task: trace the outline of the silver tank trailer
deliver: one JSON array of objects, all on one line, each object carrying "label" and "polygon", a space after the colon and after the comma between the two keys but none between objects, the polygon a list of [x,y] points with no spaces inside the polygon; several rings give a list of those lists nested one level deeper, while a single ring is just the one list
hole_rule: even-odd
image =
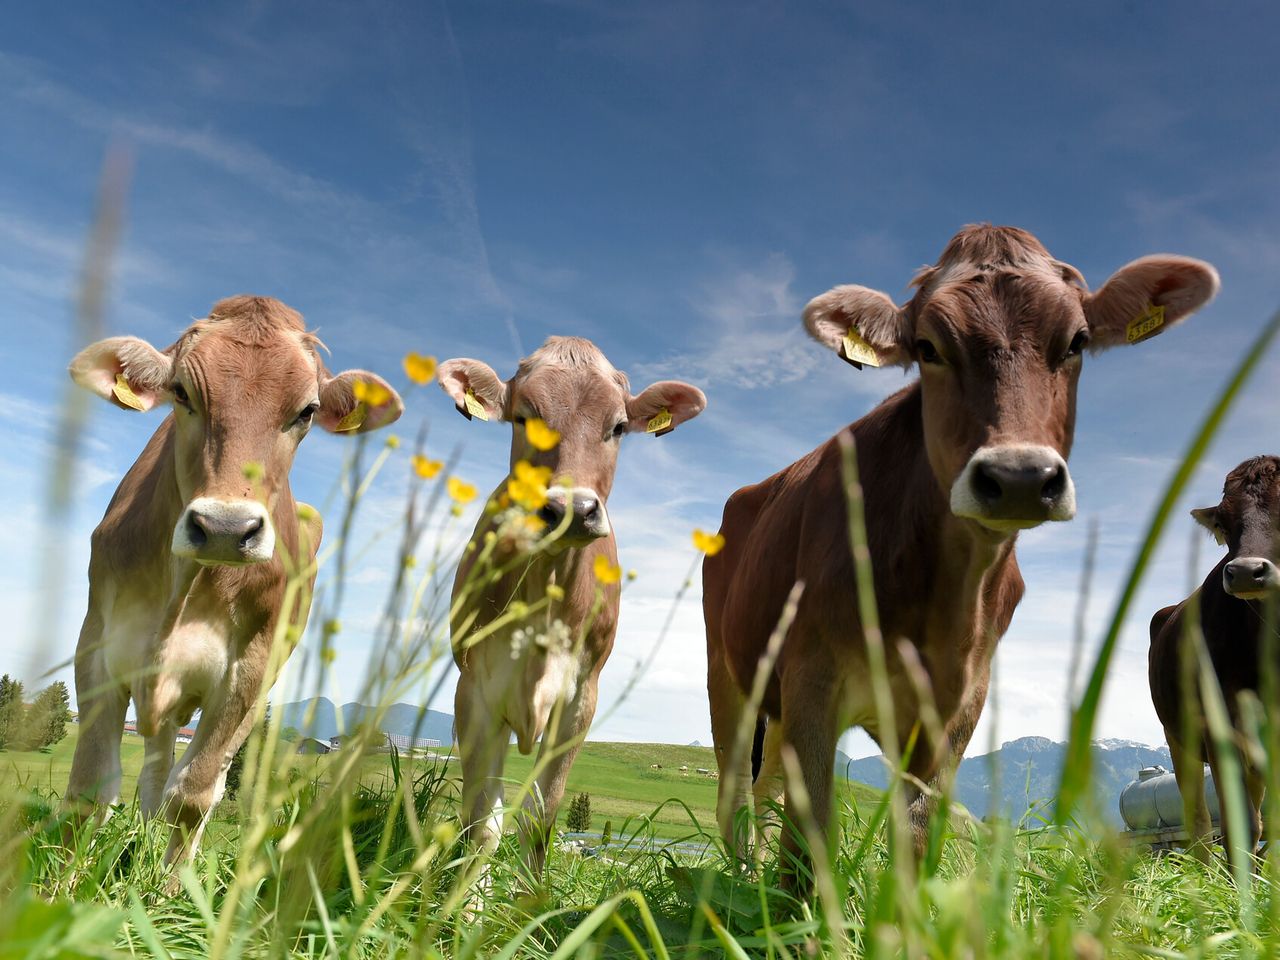
[{"label": "silver tank trailer", "polygon": [[[1151,830],[1183,826],[1183,807],[1182,798],[1174,774],[1160,765],[1141,769],[1136,780],[1129,783],[1120,794],[1119,809],[1126,826],[1133,831]],[[1205,765],[1205,799],[1211,820],[1215,825],[1220,822],[1219,804],[1211,772]]]}]

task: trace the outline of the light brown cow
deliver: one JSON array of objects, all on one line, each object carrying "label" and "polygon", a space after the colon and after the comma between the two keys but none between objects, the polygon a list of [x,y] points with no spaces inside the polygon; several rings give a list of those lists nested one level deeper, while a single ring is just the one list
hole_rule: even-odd
[{"label": "light brown cow", "polygon": [[[489,501],[504,503],[530,467],[543,469],[550,484],[539,512],[550,546],[532,544],[517,506],[481,517],[455,579],[451,640],[460,675],[454,699],[463,775],[462,821],[471,841],[486,853],[496,848],[502,829],[504,759],[512,733],[522,753],[529,754],[538,742],[541,773],[518,821],[525,863],[532,881],[540,881],[549,839],[572,763],[595,713],[599,675],[614,643],[619,605],[619,587],[605,584],[601,595],[593,567],[598,560],[616,567],[616,542],[607,509],[621,438],[630,431],[665,432],[698,415],[707,403],[700,389],[678,381],[662,381],[633,396],[626,379],[588,339],[553,337],[520,364],[514,378],[504,382],[487,364],[471,359],[452,359],[440,365],[438,380],[464,415],[511,421],[510,480],[504,480]],[[532,605],[551,597],[546,606],[476,641],[472,639],[517,603]],[[537,418],[559,433],[559,442],[549,450],[538,450],[530,440],[525,425]],[[487,574],[509,567],[497,580]],[[491,551],[480,564],[488,537]]]},{"label": "light brown cow", "polygon": [[[897,645],[908,645],[924,667],[944,730],[943,742],[932,742],[923,729],[908,764],[911,775],[927,783],[963,754],[987,695],[991,658],[1024,591],[1013,548],[1018,530],[1074,516],[1074,488],[1065,462],[1073,439],[1076,390],[1084,353],[1155,336],[1203,305],[1217,291],[1218,277],[1210,265],[1178,256],[1148,256],[1123,267],[1094,295],[1074,268],[1053,259],[1036,238],[1017,228],[983,226],[966,227],[950,241],[937,264],[915,277],[916,294],[901,308],[883,293],[857,286],[839,286],[808,303],[803,322],[811,337],[849,360],[867,357],[867,348],[885,365],[920,366],[921,377],[843,431],[854,439],[863,488],[867,534],[891,683],[897,741],[904,745],[920,723],[922,710]],[[726,840],[733,844],[735,812],[748,804],[750,756],[733,746],[744,717],[744,699],[793,583],[804,582],[803,597],[768,683],[762,708],[769,719],[755,791],[758,805],[782,793],[781,750],[793,749],[820,828],[830,819],[836,738],[853,724],[879,739],[863,629],[858,616],[839,443],[833,439],[761,483],[738,490],[726,503],[721,530],[727,545],[703,566],[712,726],[721,776],[718,816]],[[911,790],[911,822],[917,853],[923,849],[930,801]],[[800,837],[790,829],[783,845],[797,855]]]},{"label": "light brown cow", "polygon": [[[102,811],[118,798],[121,780],[120,741],[131,697],[146,750],[139,786],[144,815],[163,814],[174,826],[166,860],[189,856],[196,848],[208,813],[221,795],[229,763],[251,728],[253,707],[265,682],[273,637],[286,595],[287,565],[304,572],[312,563],[321,535],[320,519],[309,507],[299,512],[288,483],[295,451],[314,420],[331,432],[364,432],[392,423],[403,410],[399,396],[378,376],[359,370],[329,375],[299,314],[272,298],[240,296],[223,300],[163,352],[134,337],[114,337],[89,346],[74,359],[69,372],[77,383],[124,409],[145,411],[165,401],[173,407],[118,488],[92,538],[88,606],[74,661],[81,727],[67,791],[69,801],[88,801]],[[175,733],[198,709],[202,712],[193,742],[175,765]],[[299,635],[308,612],[313,569],[297,602],[286,614]],[[358,381],[367,385],[363,402],[352,393]]]}]

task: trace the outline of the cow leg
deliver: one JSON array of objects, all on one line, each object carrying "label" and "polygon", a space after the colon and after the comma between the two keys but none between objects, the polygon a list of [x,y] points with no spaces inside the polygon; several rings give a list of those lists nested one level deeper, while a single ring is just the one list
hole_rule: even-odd
[{"label": "cow leg", "polygon": [[593,719],[597,704],[598,672],[584,680],[573,700],[564,703],[555,729],[544,733],[539,750],[537,765],[542,768],[533,792],[525,797],[518,819],[521,848],[529,882],[535,886],[541,883],[550,837],[565,793],[569,772]]},{"label": "cow leg", "polygon": [[223,794],[228,769],[235,754],[252,729],[256,702],[263,688],[272,630],[267,630],[251,639],[245,653],[228,674],[234,679],[223,697],[205,706],[191,743],[171,772],[163,795],[162,810],[173,827],[165,862],[172,863],[190,859],[197,849],[210,813]]},{"label": "cow leg", "polygon": [[1170,748],[1175,777],[1183,800],[1184,818],[1188,835],[1188,850],[1201,861],[1207,861],[1209,854],[1208,840],[1211,830],[1211,824],[1204,796],[1204,761],[1199,743],[1188,747],[1182,746],[1177,736],[1166,726],[1165,733],[1167,742]]},{"label": "cow leg", "polygon": [[166,721],[156,735],[145,738],[143,767],[139,775],[139,790],[141,811],[148,820],[158,814],[162,805],[164,790],[173,767],[177,725]]},{"label": "cow leg", "polygon": [[752,723],[756,718],[746,716],[746,698],[730,672],[721,652],[713,648],[709,640],[708,661],[708,690],[714,751],[720,775],[717,790],[717,820],[721,835],[730,853],[741,864],[750,858],[749,830],[738,831],[739,811],[748,809],[751,780],[750,736],[739,736],[744,723]]},{"label": "cow leg", "polygon": [[502,833],[503,801],[502,772],[512,729],[483,702],[478,689],[466,671],[460,674],[455,694],[455,716],[462,774],[461,822],[463,838],[480,853],[488,857],[496,850]]},{"label": "cow leg", "polygon": [[782,737],[782,725],[778,722],[768,722],[765,727],[761,766],[752,787],[756,820],[755,826],[757,843],[755,857],[757,864],[761,863],[766,855],[768,844],[777,831],[777,807],[783,803],[785,792],[785,781],[781,757]]},{"label": "cow leg", "polygon": [[74,811],[85,801],[102,815],[108,814],[110,806],[118,800],[122,776],[120,756],[121,741],[129,700],[128,690],[112,680],[106,667],[103,646],[103,621],[95,608],[92,598],[83,624],[75,657],[75,682],[79,715],[79,733],[71,768],[65,802]]},{"label": "cow leg", "polygon": [[[805,836],[806,827],[820,843],[827,840],[832,811],[835,752],[840,731],[835,679],[839,675],[828,663],[805,664],[805,673],[794,670],[783,678],[780,753],[788,749],[794,752],[802,781],[798,784],[786,778],[786,821],[783,826],[780,880],[784,889],[806,894],[813,886],[806,874],[812,872],[812,862]],[[809,811],[796,799],[798,789],[807,794]]]}]

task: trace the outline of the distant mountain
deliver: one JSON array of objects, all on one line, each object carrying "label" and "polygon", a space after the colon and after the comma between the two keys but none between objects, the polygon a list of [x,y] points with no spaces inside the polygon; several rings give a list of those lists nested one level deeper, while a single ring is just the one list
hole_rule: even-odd
[{"label": "distant mountain", "polygon": [[[1057,791],[1065,758],[1066,744],[1039,737],[1025,737],[1003,744],[1000,749],[989,754],[963,759],[957,774],[955,795],[974,815],[983,816],[998,812],[1015,819],[1020,817],[1031,807],[1044,800],[1051,807]],[[1101,811],[1118,824],[1120,820],[1118,805],[1119,794],[1144,766],[1161,765],[1168,769],[1173,768],[1167,746],[1155,747],[1129,740],[1105,739],[1093,742],[1094,790]],[[837,751],[836,775],[883,789],[889,782],[882,757],[874,756],[853,760]]]},{"label": "distant mountain", "polygon": [[[324,696],[308,700],[285,704],[277,711],[282,727],[292,726],[304,735],[325,739],[339,734],[339,716],[342,731],[349,731],[368,713],[376,708],[357,703],[348,703],[339,708]],[[405,703],[396,703],[387,708],[378,726],[382,731],[391,734],[438,740],[443,744],[451,744],[453,740],[453,715]]]}]

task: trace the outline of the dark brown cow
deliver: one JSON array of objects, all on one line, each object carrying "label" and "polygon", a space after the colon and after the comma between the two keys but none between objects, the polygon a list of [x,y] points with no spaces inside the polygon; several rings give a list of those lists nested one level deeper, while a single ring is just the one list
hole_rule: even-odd
[{"label": "dark brown cow", "polygon": [[[494,492],[489,502],[507,500],[514,484],[523,483],[545,527],[532,537],[519,505],[481,516],[455,578],[450,632],[459,673],[454,707],[463,776],[462,821],[470,840],[485,853],[496,849],[502,830],[504,761],[512,734],[522,754],[538,749],[539,775],[519,821],[524,858],[531,880],[540,880],[549,839],[572,764],[594,716],[600,673],[614,644],[619,606],[619,587],[607,584],[601,595],[594,568],[595,562],[616,566],[616,543],[607,507],[622,437],[629,432],[666,432],[699,415],[707,400],[698,388],[678,381],[661,381],[632,396],[627,380],[590,340],[554,336],[520,364],[515,376],[505,382],[482,361],[460,358],[442,363],[437,378],[462,413],[511,422],[510,476]],[[538,449],[529,437],[529,422],[536,419],[559,433],[559,440],[548,449]],[[548,602],[529,616],[491,626],[517,602],[533,606]],[[486,567],[508,570],[497,580],[486,580]],[[492,551],[476,570],[490,534]]]},{"label": "dark brown cow", "polygon": [[[69,802],[84,801],[104,812],[118,797],[121,782],[120,745],[127,708],[132,698],[146,751],[139,786],[143,815],[164,814],[174,825],[167,860],[193,854],[209,812],[222,793],[229,763],[251,728],[254,704],[270,676],[271,648],[286,595],[288,566],[304,571],[312,564],[321,533],[320,518],[309,507],[300,512],[290,490],[289,474],[296,450],[313,421],[332,432],[363,432],[394,422],[402,408],[399,397],[381,378],[361,370],[329,375],[299,314],[271,298],[240,296],[220,301],[164,352],[135,337],[116,337],[93,344],[72,360],[73,380],[123,409],[145,411],[165,402],[174,407],[121,482],[92,538],[88,607],[75,655],[75,678],[81,725],[67,791]],[[192,743],[175,765],[175,736],[197,709],[203,711]],[[313,570],[289,617],[300,633],[309,608]],[[358,381],[373,393],[359,403],[353,392]]]},{"label": "dark brown cow", "polygon": [[[1177,781],[1191,813],[1187,826],[1194,850],[1203,854],[1211,823],[1204,798],[1204,763],[1207,758],[1221,797],[1223,781],[1219,757],[1210,742],[1197,687],[1191,705],[1184,700],[1181,649],[1191,605],[1198,604],[1200,629],[1234,729],[1240,730],[1240,694],[1260,692],[1265,600],[1280,591],[1278,532],[1280,528],[1280,458],[1260,455],[1237,466],[1226,476],[1222,500],[1217,506],[1192,510],[1192,516],[1228,548],[1193,597],[1155,613],[1150,626],[1149,677],[1153,702],[1171,750]],[[1264,774],[1251,763],[1247,752],[1236,750],[1236,759],[1243,771],[1248,820],[1246,849],[1255,850],[1261,834],[1261,806],[1265,785]],[[1188,676],[1196,677],[1194,661]]]},{"label": "dark brown cow", "polygon": [[[883,293],[857,286],[840,286],[808,303],[803,320],[811,337],[850,360],[864,358],[905,367],[919,363],[921,377],[846,429],[857,446],[878,609],[888,654],[898,742],[904,745],[921,720],[921,708],[897,647],[910,646],[926,673],[946,737],[935,743],[921,729],[908,772],[926,783],[964,752],[985,701],[992,655],[1024,591],[1013,548],[1018,530],[1074,516],[1074,491],[1065,460],[1070,451],[1082,354],[1160,334],[1209,300],[1218,287],[1216,272],[1207,263],[1176,256],[1147,256],[1121,269],[1094,295],[1074,268],[1054,259],[1035,237],[1019,229],[984,225],[965,228],[950,241],[938,262],[915,277],[916,294],[901,308]],[[879,739],[863,629],[858,616],[839,445],[835,437],[778,474],[732,494],[723,514],[724,550],[703,565],[712,728],[721,772],[718,819],[730,844],[736,812],[748,802],[750,757],[734,747],[743,717],[745,697],[792,585],[803,581],[804,593],[766,690],[763,709],[770,719],[756,791],[757,804],[782,792],[781,752],[793,749],[820,828],[829,822],[836,738],[853,724]],[[911,790],[912,828],[917,851],[923,849],[929,802]],[[783,842],[795,854],[799,836],[790,830]]]}]

